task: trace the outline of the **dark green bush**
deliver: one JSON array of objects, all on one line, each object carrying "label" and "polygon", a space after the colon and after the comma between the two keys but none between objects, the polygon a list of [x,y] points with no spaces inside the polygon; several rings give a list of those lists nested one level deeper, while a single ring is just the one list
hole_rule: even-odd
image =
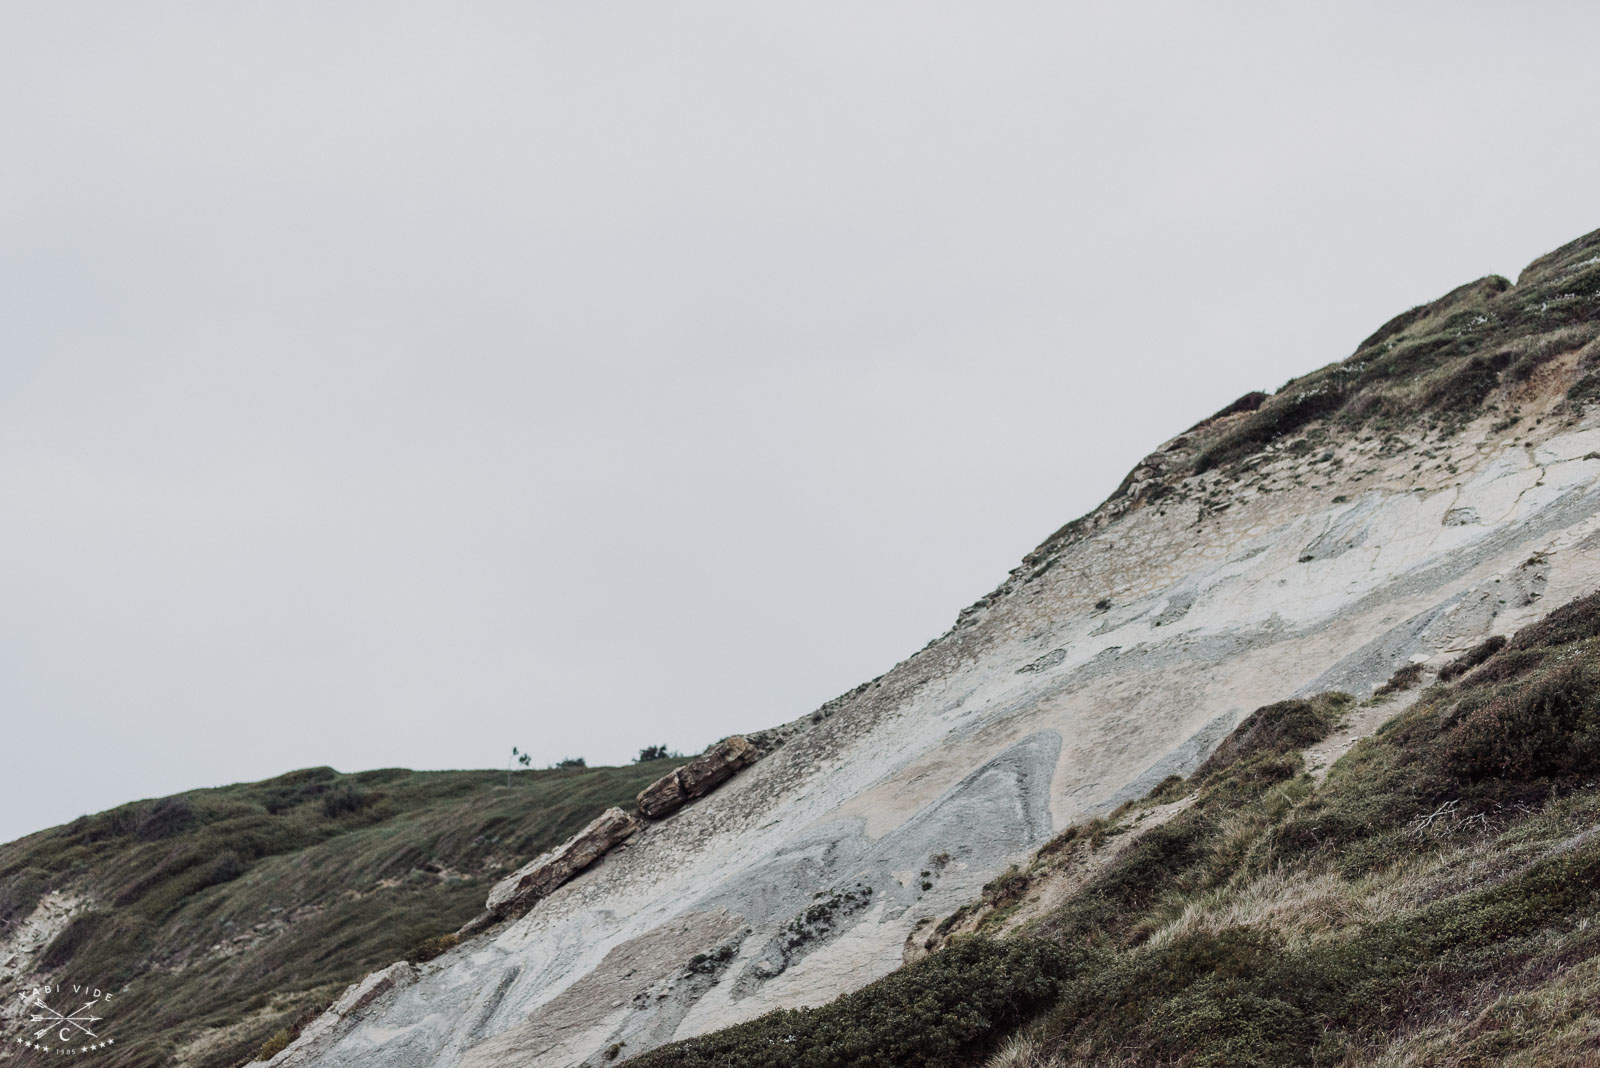
[{"label": "dark green bush", "polygon": [[1499,356],[1492,359],[1475,356],[1434,384],[1421,400],[1424,407],[1428,411],[1457,412],[1477,408],[1499,383],[1500,371],[1494,364],[1499,363],[1502,367],[1509,362],[1509,357]]},{"label": "dark green bush", "polygon": [[1146,800],[1159,803],[1166,803],[1178,799],[1190,791],[1186,781],[1182,775],[1173,774],[1167,776],[1148,792]]},{"label": "dark green bush", "polygon": [[348,783],[339,783],[322,796],[322,813],[331,820],[362,810],[369,802],[370,796]]},{"label": "dark green bush", "polygon": [[194,816],[192,804],[182,795],[160,799],[151,803],[137,818],[135,833],[141,840],[152,841],[173,837],[192,825]]},{"label": "dark green bush", "polygon": [[1445,738],[1443,756],[1448,771],[1467,779],[1502,778],[1525,782],[1546,778],[1588,773],[1600,769],[1600,691],[1595,667],[1583,663],[1557,666],[1531,682],[1494,696],[1489,702],[1466,713]]},{"label": "dark green bush", "polygon": [[1259,391],[1251,391],[1190,428],[1186,434],[1203,428],[1225,417],[1244,412],[1253,412],[1260,408],[1269,398],[1269,394]]},{"label": "dark green bush", "polygon": [[1337,721],[1339,715],[1354,700],[1348,694],[1330,693],[1310,699],[1293,699],[1261,707],[1250,714],[1236,727],[1191,777],[1192,783],[1202,783],[1213,778],[1238,761],[1259,754],[1284,754],[1316,743],[1325,737]]},{"label": "dark green bush", "polygon": [[287,1047],[291,1039],[288,1030],[280,1030],[265,1040],[258,1049],[254,1059],[259,1062],[267,1061]]},{"label": "dark green bush", "polygon": [[1047,942],[996,942],[976,937],[964,939],[877,982],[819,1008],[774,1012],[733,1028],[663,1047],[626,1062],[639,1068],[915,1068],[963,1068],[976,1062],[1010,1031],[1051,998],[1072,968],[1070,954]]},{"label": "dark green bush", "polygon": [[1277,395],[1256,410],[1245,424],[1226,433],[1220,440],[1200,454],[1196,461],[1195,470],[1200,473],[1237,460],[1303,428],[1310,423],[1330,416],[1339,410],[1349,397],[1344,390],[1330,384],[1296,392],[1292,396]]},{"label": "dark green bush", "polygon": [[1470,678],[1470,685],[1480,688],[1511,681],[1536,670],[1548,659],[1548,648],[1523,649],[1515,648],[1504,648],[1496,654],[1492,654]]},{"label": "dark green bush", "polygon": [[1270,1066],[1303,1063],[1304,1052],[1316,1039],[1319,1029],[1304,1007],[1287,1000],[1297,992],[1283,988],[1284,948],[1281,938],[1260,928],[1233,927],[1185,934],[1150,952],[1102,957],[1063,984],[1061,994],[1037,1029],[1050,1045],[1089,1054],[1089,1061],[1140,1051],[1138,1063]]},{"label": "dark green bush", "polygon": [[110,917],[104,912],[92,911],[79,914],[71,919],[66,926],[47,946],[40,959],[41,966],[46,969],[59,969],[73,959],[76,954],[87,946],[108,923]]},{"label": "dark green bush", "polygon": [[1191,809],[1139,836],[1125,847],[1065,905],[1041,922],[1040,933],[1062,944],[1094,944],[1125,939],[1141,914],[1167,892],[1196,884],[1201,876],[1199,869],[1208,857],[1215,826],[1203,812]]},{"label": "dark green bush", "polygon": [[196,889],[217,885],[231,881],[245,873],[246,865],[238,854],[231,850],[224,850],[213,859],[205,868],[199,885]]},{"label": "dark green bush", "polygon": [[0,878],[0,930],[4,930],[29,916],[49,888],[49,873],[34,867],[25,867]]},{"label": "dark green bush", "polygon": [[1600,593],[1595,593],[1560,606],[1538,621],[1517,632],[1510,644],[1513,649],[1531,649],[1539,647],[1561,645],[1600,635]]},{"label": "dark green bush", "polygon": [[1500,635],[1493,635],[1450,662],[1441,669],[1438,677],[1440,682],[1450,682],[1460,677],[1486,661],[1502,650],[1507,644],[1507,638]]},{"label": "dark green bush", "polygon": [[992,908],[1002,908],[1020,899],[1026,892],[1030,884],[1028,876],[1013,865],[996,878],[984,885],[982,893],[984,902]]},{"label": "dark green bush", "polygon": [[1397,669],[1385,683],[1374,691],[1374,697],[1385,697],[1412,687],[1421,679],[1423,672],[1422,664],[1406,664]]}]

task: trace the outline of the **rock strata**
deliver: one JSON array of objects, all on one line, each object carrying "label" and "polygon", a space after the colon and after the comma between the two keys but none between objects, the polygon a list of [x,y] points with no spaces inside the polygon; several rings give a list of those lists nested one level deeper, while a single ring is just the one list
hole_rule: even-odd
[{"label": "rock strata", "polygon": [[686,798],[679,776],[680,768],[674,770],[651,784],[637,795],[637,805],[640,813],[649,819],[661,819],[681,807],[685,803]]},{"label": "rock strata", "polygon": [[525,913],[536,902],[593,864],[618,844],[639,830],[639,822],[619,808],[611,807],[563,844],[539,856],[491,889],[486,905],[487,911],[499,920]]},{"label": "rock strata", "polygon": [[703,796],[759,758],[760,752],[745,736],[735,735],[717,744],[704,754],[653,783],[638,795],[637,802],[640,812],[650,819],[660,819],[672,813],[689,801]]}]

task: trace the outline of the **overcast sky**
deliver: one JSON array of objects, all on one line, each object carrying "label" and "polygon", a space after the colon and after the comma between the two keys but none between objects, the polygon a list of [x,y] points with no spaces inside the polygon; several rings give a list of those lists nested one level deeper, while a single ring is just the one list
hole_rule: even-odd
[{"label": "overcast sky", "polygon": [[0,5],[0,704],[5,719],[0,840],[133,799],[330,763],[342,770],[503,766],[509,748],[616,763],[654,742],[685,750],[803,714],[923,646],[1052,530],[1101,501],[1142,454],[1224,403],[1341,357],[1391,314],[1600,227],[1596,4],[583,3],[37,3]]}]

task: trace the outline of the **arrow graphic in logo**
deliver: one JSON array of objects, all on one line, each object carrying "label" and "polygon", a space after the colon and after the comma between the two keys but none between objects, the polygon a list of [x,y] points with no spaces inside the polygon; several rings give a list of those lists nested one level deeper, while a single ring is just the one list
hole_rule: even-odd
[{"label": "arrow graphic in logo", "polygon": [[93,1038],[99,1038],[87,1025],[98,1022],[102,1017],[88,1015],[88,1010],[92,1009],[98,1000],[89,1002],[69,1015],[64,1015],[46,1003],[42,998],[35,996],[30,1006],[44,1011],[32,1013],[31,1022],[41,1022],[48,1021],[45,1027],[35,1033],[34,1038],[39,1039],[60,1025],[62,1040],[66,1039],[69,1027],[74,1028]]}]

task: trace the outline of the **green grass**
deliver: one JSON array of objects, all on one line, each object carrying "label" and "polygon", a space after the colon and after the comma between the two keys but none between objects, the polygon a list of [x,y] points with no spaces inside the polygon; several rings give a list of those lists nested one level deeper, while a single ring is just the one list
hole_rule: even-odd
[{"label": "green grass", "polygon": [[267,780],[125,805],[0,847],[0,922],[22,918],[52,889],[87,893],[93,903],[43,953],[51,974],[84,977],[123,991],[117,1001],[119,1066],[169,1065],[184,1045],[206,1033],[223,1039],[205,1055],[184,1062],[208,1068],[246,1063],[263,1044],[369,971],[403,958],[426,959],[449,947],[439,940],[481,911],[490,886],[512,868],[565,839],[609,805],[631,805],[634,794],[673,766],[669,759],[625,767],[514,772],[509,788],[504,771],[416,772],[396,768],[345,775],[328,768],[305,769]]},{"label": "green grass", "polygon": [[994,1033],[1014,1027],[1055,994],[1061,977],[1070,972],[1069,954],[1048,943],[1003,943],[972,938],[820,1008],[775,1012],[727,1030],[652,1051],[625,1062],[638,1068],[719,1068],[726,1065],[758,1065],[764,1068],[806,1068],[813,1065],[865,1068],[893,1065],[960,1068],[987,1049]]},{"label": "green grass", "polygon": [[[1382,431],[1421,425],[1446,431],[1476,417],[1508,389],[1526,382],[1541,366],[1560,355],[1581,349],[1600,333],[1600,264],[1586,265],[1600,243],[1593,233],[1533,263],[1515,286],[1496,275],[1465,286],[1397,317],[1363,342],[1351,357],[1294,380],[1253,408],[1230,407],[1218,416],[1241,410],[1252,413],[1213,433],[1196,459],[1195,472],[1237,465],[1248,457],[1321,421],[1352,429],[1370,427]],[[1580,376],[1567,394],[1572,411],[1600,401],[1600,377],[1592,373]],[[1212,419],[1192,429],[1204,430]]]}]

